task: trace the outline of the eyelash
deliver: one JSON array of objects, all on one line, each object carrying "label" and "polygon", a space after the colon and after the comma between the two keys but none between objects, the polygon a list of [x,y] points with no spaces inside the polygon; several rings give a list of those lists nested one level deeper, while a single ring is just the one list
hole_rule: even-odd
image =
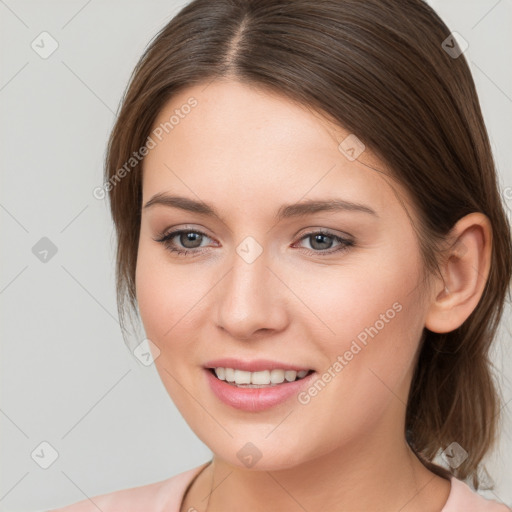
[{"label": "eyelash", "polygon": [[[188,249],[178,249],[171,244],[171,240],[178,235],[185,233],[194,233],[209,238],[206,234],[198,230],[186,229],[182,229],[167,233],[163,233],[153,240],[163,244],[168,251],[184,256],[191,254],[194,256],[204,252],[204,248]],[[305,249],[307,254],[325,256],[337,253],[342,253],[355,245],[355,243],[351,240],[340,237],[324,230],[318,230],[307,233],[298,240],[300,241],[314,235],[323,235],[333,239],[341,244],[337,248],[323,251],[309,249]]]}]

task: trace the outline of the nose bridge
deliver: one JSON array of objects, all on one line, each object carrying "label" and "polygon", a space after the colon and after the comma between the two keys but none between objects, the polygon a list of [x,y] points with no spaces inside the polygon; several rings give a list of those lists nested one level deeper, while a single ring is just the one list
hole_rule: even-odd
[{"label": "nose bridge", "polygon": [[253,237],[247,237],[236,248],[231,260],[231,270],[222,281],[218,299],[218,325],[238,338],[247,338],[260,329],[277,330],[282,328],[286,319],[283,303],[279,299],[281,293],[279,281],[268,268],[270,261],[269,254]]}]

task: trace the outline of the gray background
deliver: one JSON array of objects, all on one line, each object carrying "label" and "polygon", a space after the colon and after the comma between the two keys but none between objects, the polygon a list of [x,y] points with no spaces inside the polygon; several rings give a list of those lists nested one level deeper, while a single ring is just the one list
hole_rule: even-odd
[{"label": "gray background", "polygon": [[[1,464],[0,511],[34,511],[61,506],[99,494],[158,481],[207,461],[212,452],[192,433],[168,397],[153,366],[145,367],[133,356],[123,342],[117,318],[114,288],[114,237],[106,202],[93,197],[92,190],[101,184],[105,146],[118,104],[132,69],[149,41],[186,2],[164,1],[78,0],[54,1],[0,0],[1,67],[0,72],[0,154],[1,158],[0,219],[3,238],[0,271],[1,336]],[[458,31],[470,45],[466,51],[477,86],[500,175],[500,186],[508,209],[512,208],[511,138],[512,134],[512,36],[512,0],[430,1],[453,32]],[[512,388],[509,377],[512,364],[510,309],[508,305],[494,356],[503,387],[505,421],[498,449],[487,466],[496,486],[494,493],[482,493],[512,505],[512,443],[511,436]],[[45,30],[59,43],[56,51],[44,60],[30,45]],[[43,440],[53,445],[59,457],[47,470],[39,466],[45,457],[36,457]],[[42,263],[31,248],[45,236],[58,248]]]}]

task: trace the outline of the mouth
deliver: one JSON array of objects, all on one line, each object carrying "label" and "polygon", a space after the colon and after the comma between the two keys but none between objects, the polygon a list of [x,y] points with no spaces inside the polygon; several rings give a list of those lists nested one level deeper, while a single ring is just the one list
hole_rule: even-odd
[{"label": "mouth", "polygon": [[237,388],[264,388],[275,387],[294,382],[299,381],[307,377],[315,371],[311,369],[307,370],[288,370],[277,368],[256,371],[252,372],[235,368],[223,367],[215,367],[211,368],[206,368],[215,378]]},{"label": "mouth", "polygon": [[206,362],[203,367],[208,387],[219,400],[230,407],[247,412],[263,412],[281,404],[288,403],[313,381],[318,372],[307,367],[276,360],[266,359],[250,360],[232,357],[213,360]]}]

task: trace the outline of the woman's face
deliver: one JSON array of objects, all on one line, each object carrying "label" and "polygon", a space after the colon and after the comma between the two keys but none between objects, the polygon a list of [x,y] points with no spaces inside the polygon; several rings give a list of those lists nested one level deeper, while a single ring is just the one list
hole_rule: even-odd
[{"label": "woman's face", "polygon": [[[251,455],[258,469],[285,469],[335,450],[353,450],[376,443],[403,441],[403,422],[408,390],[428,304],[422,297],[422,270],[418,242],[408,216],[395,192],[406,198],[403,190],[381,171],[387,172],[385,165],[359,143],[356,137],[287,99],[231,80],[190,87],[172,98],[156,119],[144,164],[142,214],[136,276],[137,299],[146,334],[160,352],[154,363],[168,392],[194,433],[218,456],[236,466],[250,467]],[[264,382],[271,376],[275,385],[262,388],[237,387],[213,376],[209,367],[233,367],[238,381]],[[287,383],[295,374],[286,372],[284,383],[278,384],[287,368],[315,371],[297,382]],[[156,240],[181,229],[164,243]],[[166,195],[184,199],[165,201]],[[232,379],[230,369],[223,373]]]}]

